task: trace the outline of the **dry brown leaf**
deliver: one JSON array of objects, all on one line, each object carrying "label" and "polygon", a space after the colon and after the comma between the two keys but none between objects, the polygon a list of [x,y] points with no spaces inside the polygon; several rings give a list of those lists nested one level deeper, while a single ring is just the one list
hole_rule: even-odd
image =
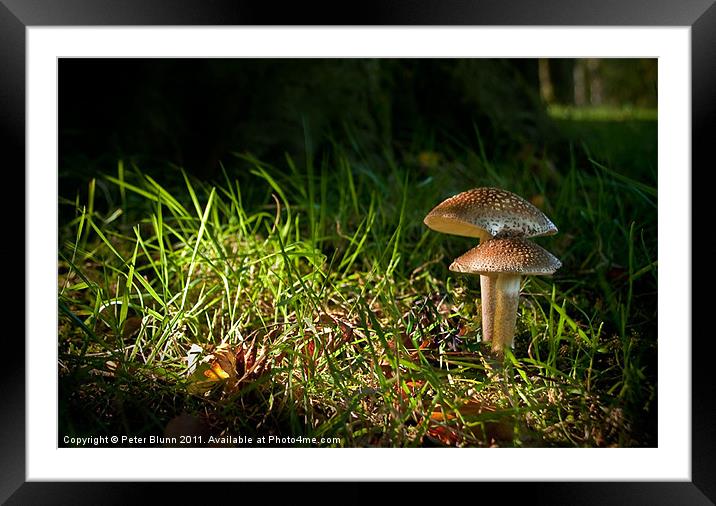
[{"label": "dry brown leaf", "polygon": [[267,350],[264,346],[258,351],[255,345],[255,340],[250,343],[246,343],[233,347],[226,343],[217,346],[214,351],[206,356],[196,368],[190,377],[189,391],[193,393],[204,394],[221,383],[225,394],[230,394],[239,390],[243,383],[255,379],[271,369],[266,361]]},{"label": "dry brown leaf", "polygon": [[199,417],[184,413],[170,420],[164,430],[164,436],[168,438],[174,438],[177,442],[176,446],[185,446],[179,442],[184,438],[189,438],[200,437],[205,440],[210,434],[210,429],[207,423]]},{"label": "dry brown leaf", "polygon": [[494,405],[476,399],[472,399],[456,409],[462,418],[469,423],[471,418],[483,417],[486,413],[497,413],[493,417],[481,424],[470,425],[459,423],[458,417],[454,410],[444,410],[437,408],[430,415],[430,428],[427,434],[447,446],[454,446],[464,443],[467,438],[475,438],[489,443],[497,441],[511,441],[514,436],[513,425],[514,421],[512,415],[500,415]]},{"label": "dry brown leaf", "polygon": [[203,371],[204,376],[212,380],[217,381],[223,379],[228,379],[237,376],[236,356],[235,353],[228,344],[225,343],[218,346],[209,359],[209,369]]},{"label": "dry brown leaf", "polygon": [[128,318],[124,321],[122,334],[122,338],[125,340],[129,339],[135,335],[141,329],[143,318],[138,316],[134,316]]}]

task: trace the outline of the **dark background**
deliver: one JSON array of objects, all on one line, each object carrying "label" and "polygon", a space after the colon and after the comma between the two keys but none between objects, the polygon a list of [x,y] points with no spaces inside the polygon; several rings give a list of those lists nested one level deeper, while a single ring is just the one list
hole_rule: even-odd
[{"label": "dark background", "polygon": [[286,152],[299,159],[306,152],[307,142],[317,158],[331,143],[360,144],[365,152],[402,151],[439,145],[475,147],[478,132],[488,159],[505,159],[526,149],[549,154],[557,163],[571,157],[546,109],[549,105],[608,107],[656,107],[656,60],[484,59],[61,59],[59,66],[59,138],[60,194],[73,194],[98,172],[114,169],[117,159],[131,159],[150,173],[161,173],[170,162],[205,180],[220,176],[220,164],[231,160],[233,152],[250,153],[263,161],[281,165]]}]

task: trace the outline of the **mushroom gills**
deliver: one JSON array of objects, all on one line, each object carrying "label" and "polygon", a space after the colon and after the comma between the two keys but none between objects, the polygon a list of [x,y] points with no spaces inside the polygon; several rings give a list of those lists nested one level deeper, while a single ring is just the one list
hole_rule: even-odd
[{"label": "mushroom gills", "polygon": [[424,220],[424,224],[433,230],[443,233],[467,237],[473,237],[478,238],[482,241],[492,237],[489,232],[480,228],[469,222],[463,221],[457,218],[452,217],[436,216],[428,215]]},{"label": "mushroom gills", "polygon": [[519,301],[521,274],[503,273],[497,276],[494,293],[495,304],[493,315],[493,333],[492,348],[494,352],[502,352],[505,347],[512,347],[516,327],[517,311]]}]

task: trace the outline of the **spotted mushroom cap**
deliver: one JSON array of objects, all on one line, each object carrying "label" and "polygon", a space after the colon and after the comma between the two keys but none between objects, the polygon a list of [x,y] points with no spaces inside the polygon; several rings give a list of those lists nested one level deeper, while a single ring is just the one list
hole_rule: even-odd
[{"label": "spotted mushroom cap", "polygon": [[513,237],[528,237],[557,234],[557,227],[546,217],[542,211],[526,200],[516,194],[498,188],[484,187],[469,190],[448,198],[434,208],[424,219],[425,225],[438,232],[471,237],[484,237],[485,232],[496,238]]},{"label": "spotted mushroom cap", "polygon": [[528,275],[551,275],[562,266],[560,260],[540,246],[524,238],[509,238],[505,239],[495,239],[486,241],[457,258],[449,267],[451,271],[472,274],[509,273]]}]

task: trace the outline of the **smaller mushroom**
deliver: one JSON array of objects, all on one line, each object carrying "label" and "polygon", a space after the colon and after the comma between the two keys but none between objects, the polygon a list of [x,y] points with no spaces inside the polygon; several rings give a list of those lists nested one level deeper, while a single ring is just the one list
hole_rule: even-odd
[{"label": "smaller mushroom", "polygon": [[528,275],[551,275],[561,267],[561,262],[553,255],[535,243],[522,238],[511,238],[507,239],[495,239],[486,241],[457,258],[449,267],[451,271],[491,277],[495,282],[495,306],[492,350],[500,355],[506,346],[512,346],[515,332],[521,277]]}]

